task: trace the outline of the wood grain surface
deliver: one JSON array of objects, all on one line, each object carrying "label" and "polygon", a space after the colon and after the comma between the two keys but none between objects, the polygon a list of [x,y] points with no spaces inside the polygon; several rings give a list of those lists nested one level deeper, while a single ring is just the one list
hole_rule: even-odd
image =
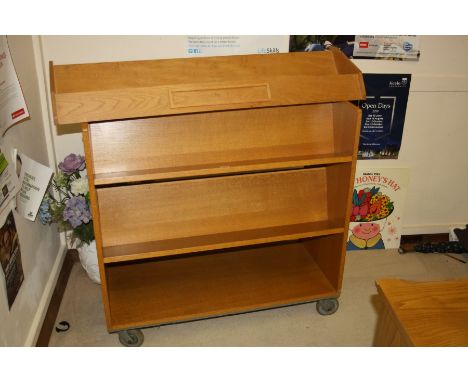
[{"label": "wood grain surface", "polygon": [[327,220],[327,199],[326,168],[307,169],[199,179],[104,188],[97,189],[103,247],[129,244],[241,231],[262,228],[323,221]]},{"label": "wood grain surface", "polygon": [[393,279],[385,279],[376,281],[377,288],[387,314],[389,314],[399,333],[393,336],[389,333],[377,332],[376,337],[376,345],[383,346],[390,346],[392,341],[388,341],[388,337],[393,338],[398,335],[402,338],[394,342],[415,346],[468,346],[468,279],[460,280],[425,282],[416,282]]},{"label": "wood grain surface", "polygon": [[109,294],[111,309],[111,331],[131,327],[140,327],[240,312],[308,301],[320,298],[336,296],[336,292],[308,253],[300,244],[296,243],[210,254],[124,264],[108,265],[106,269],[109,282]]},{"label": "wood grain surface", "polygon": [[255,55],[193,58],[70,65],[51,65],[51,90],[56,123],[61,124],[148,117],[159,115],[180,114],[218,110],[357,100],[366,98],[360,71],[338,51],[306,53],[302,52],[271,55]]},{"label": "wood grain surface", "polygon": [[[189,253],[212,250],[238,247],[308,238],[344,232],[344,228],[336,225],[328,221],[320,221],[318,222],[286,225],[271,227],[203,235],[138,243],[105,247],[103,249],[104,263],[110,263],[170,256]],[[325,262],[329,263],[334,261],[334,256],[341,258],[339,251],[330,251],[328,249],[324,252]]]},{"label": "wood grain surface", "polygon": [[[225,164],[246,160],[250,161],[324,154],[331,156],[335,154],[332,122],[333,124],[332,106],[327,105],[311,105],[277,108],[268,108],[170,116],[143,119],[96,123],[90,125],[91,136],[93,143],[93,155],[96,174],[106,173],[164,168]],[[351,155],[352,151],[345,146],[336,154]]]},{"label": "wood grain surface", "polygon": [[341,289],[346,239],[360,125],[361,111],[346,101],[365,98],[362,74],[340,51],[333,49],[328,52],[236,56],[51,66],[52,101],[56,123],[83,122],[83,135],[107,326],[110,331],[241,312],[338,296]]}]

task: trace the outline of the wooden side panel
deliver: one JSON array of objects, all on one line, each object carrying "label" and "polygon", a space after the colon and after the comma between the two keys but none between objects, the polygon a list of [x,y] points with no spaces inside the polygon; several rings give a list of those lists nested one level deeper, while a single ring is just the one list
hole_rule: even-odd
[{"label": "wooden side panel", "polygon": [[90,138],[88,123],[82,123],[82,133],[85,155],[86,164],[89,186],[89,192],[91,209],[93,221],[93,226],[95,237],[98,259],[98,263],[100,275],[102,296],[107,326],[109,330],[111,324],[110,319],[110,309],[106,273],[104,267],[102,244],[101,226],[101,222],[96,190],[94,186],[94,166],[92,154],[92,144]]},{"label": "wooden side panel", "polygon": [[366,95],[364,82],[359,70],[356,65],[343,54],[340,49],[333,47],[331,51],[334,57],[335,65],[338,73],[343,74],[350,74],[355,76],[355,80],[357,84],[359,91],[359,96],[355,99],[365,99]]},{"label": "wooden side panel", "polygon": [[102,225],[103,246],[111,246],[212,234],[327,220],[326,196],[327,192],[325,168],[311,169],[213,178],[98,189],[99,207]]},{"label": "wooden side panel", "polygon": [[373,346],[380,347],[393,347],[412,346],[411,342],[409,342],[407,337],[400,331],[398,326],[394,320],[393,316],[384,303],[380,309],[375,335],[374,338]]},{"label": "wooden side panel", "polygon": [[328,207],[329,219],[333,221],[344,221],[344,235],[336,236],[341,238],[333,245],[342,245],[339,254],[332,258],[325,253],[320,253],[316,259],[320,266],[332,270],[326,275],[336,280],[337,290],[341,291],[345,260],[346,249],[351,209],[351,201],[354,184],[355,173],[360,130],[361,124],[361,111],[350,104],[355,111],[356,118],[353,118],[354,124],[354,128],[350,125],[346,141],[352,145],[353,161],[349,164],[333,165],[328,168],[327,177],[327,185],[329,190],[334,190],[334,192],[329,192],[327,201]]},{"label": "wooden side panel", "polygon": [[304,246],[325,275],[330,283],[335,288],[336,296],[340,294],[342,278],[341,267],[343,259],[342,250],[345,238],[343,233],[302,240]]},{"label": "wooden side panel", "polygon": [[344,227],[344,234],[331,235],[320,239],[312,240],[305,245],[330,281],[336,287],[338,294],[341,290],[345,260],[346,246],[351,208],[351,200],[354,181],[361,117],[361,111],[352,104],[334,104],[335,149],[346,147],[351,150],[353,157],[352,163],[346,163],[327,166],[327,182],[328,194],[327,199],[328,219],[336,224],[342,223]]},{"label": "wooden side panel", "polygon": [[303,156],[333,154],[332,106],[325,104],[275,108],[268,108],[182,115],[144,119],[97,123],[92,124],[90,128],[93,145],[93,155],[96,174],[112,173],[128,171],[163,169],[200,166],[227,166],[234,162],[262,160],[268,161],[277,158],[297,158]]},{"label": "wooden side panel", "polygon": [[348,199],[349,186],[351,181],[350,175],[352,166],[350,162],[341,164],[331,165],[327,166],[327,184],[328,194],[327,198],[328,218],[334,222],[340,222],[343,226],[346,219],[346,213],[348,209],[349,200]]},{"label": "wooden side panel", "polygon": [[55,79],[55,75],[54,66],[52,61],[49,61],[49,65],[50,83],[50,89],[51,97],[52,107],[54,122],[56,124],[58,124],[57,108],[56,101],[56,92]]}]

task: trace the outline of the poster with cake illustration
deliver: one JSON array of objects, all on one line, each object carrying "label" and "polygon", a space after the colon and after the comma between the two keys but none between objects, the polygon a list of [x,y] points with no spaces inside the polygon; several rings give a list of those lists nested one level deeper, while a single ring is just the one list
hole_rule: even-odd
[{"label": "poster with cake illustration", "polygon": [[347,250],[387,249],[398,248],[400,244],[405,199],[409,178],[409,169],[403,168],[388,168],[368,169],[357,169],[352,199],[349,231],[347,245]]}]

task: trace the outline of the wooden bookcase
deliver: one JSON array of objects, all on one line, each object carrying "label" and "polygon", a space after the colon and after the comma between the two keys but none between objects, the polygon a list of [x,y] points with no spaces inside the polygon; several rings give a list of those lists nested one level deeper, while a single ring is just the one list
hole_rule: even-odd
[{"label": "wooden bookcase", "polygon": [[[109,331],[118,331],[312,301],[332,301],[340,295],[361,113],[349,100],[365,99],[362,73],[337,50],[325,52],[199,58],[73,65],[51,65],[51,85],[55,117],[58,124],[82,123],[96,240],[101,274],[104,307]],[[330,313],[338,307],[333,305],[320,312]]]}]

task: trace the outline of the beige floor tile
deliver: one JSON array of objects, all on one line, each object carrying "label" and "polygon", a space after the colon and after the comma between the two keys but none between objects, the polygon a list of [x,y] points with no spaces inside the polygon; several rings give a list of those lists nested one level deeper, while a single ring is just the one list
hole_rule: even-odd
[{"label": "beige floor tile", "polygon": [[[144,346],[371,346],[377,319],[378,300],[374,280],[381,278],[399,278],[411,280],[438,280],[468,277],[468,265],[439,254],[427,254],[409,253],[401,255],[395,250],[382,250],[378,251],[354,251],[347,254],[340,307],[334,315],[324,317],[319,315],[313,303],[217,318],[144,329]],[[60,309],[57,321],[67,320],[71,325],[70,331],[58,333],[53,332],[49,346],[121,346],[117,334],[107,333],[102,305],[100,287],[89,280],[79,264],[75,264]]]}]

